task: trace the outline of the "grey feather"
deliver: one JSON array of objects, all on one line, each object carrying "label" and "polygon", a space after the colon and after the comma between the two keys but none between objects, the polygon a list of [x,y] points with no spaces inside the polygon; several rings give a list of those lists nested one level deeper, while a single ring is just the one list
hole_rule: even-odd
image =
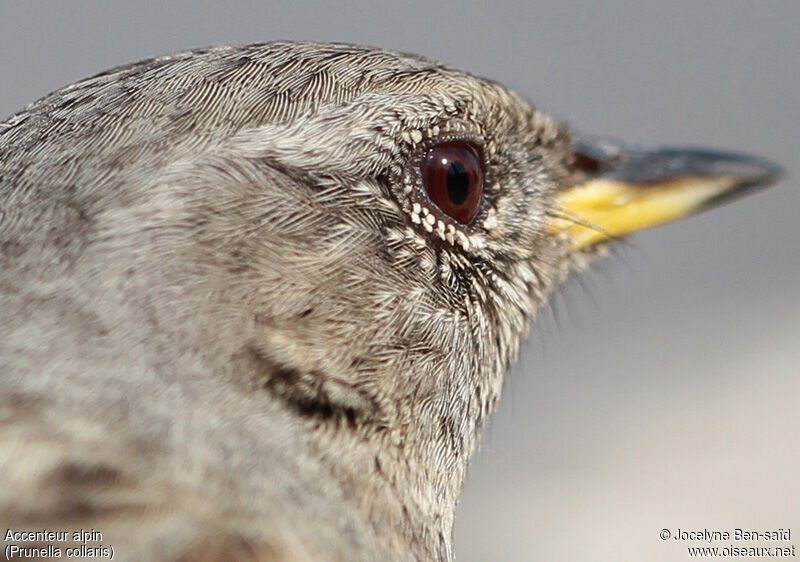
[{"label": "grey feather", "polygon": [[[0,124],[0,482],[0,518],[9,528],[98,528],[123,560],[451,560],[453,515],[468,461],[536,310],[576,264],[561,241],[544,232],[551,194],[569,182],[570,141],[567,131],[500,85],[424,59],[366,48],[308,43],[273,43],[190,51],[114,69],[56,91]],[[486,201],[475,227],[459,225],[428,206],[419,192],[417,162],[432,141],[462,137],[480,145],[488,166]]]}]

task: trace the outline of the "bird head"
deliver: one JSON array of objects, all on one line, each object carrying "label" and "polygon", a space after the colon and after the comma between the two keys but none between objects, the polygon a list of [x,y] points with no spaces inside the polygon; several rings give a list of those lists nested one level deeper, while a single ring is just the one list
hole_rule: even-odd
[{"label": "bird head", "polygon": [[[459,478],[476,437],[498,399],[504,378],[535,315],[558,285],[628,233],[679,218],[775,178],[776,169],[764,161],[730,154],[626,145],[601,138],[575,138],[563,126],[499,84],[418,57],[341,45],[274,44],[230,52],[198,69],[238,92],[247,103],[225,109],[253,120],[238,124],[212,151],[180,169],[208,216],[200,223],[214,260],[235,261],[239,270],[223,286],[241,285],[238,276],[248,279],[237,300],[245,303],[252,334],[243,340],[255,364],[256,384],[303,413],[319,419],[359,420],[343,431],[390,440],[416,463]],[[250,80],[244,94],[233,81]]]},{"label": "bird head", "polygon": [[3,161],[20,200],[43,184],[69,204],[41,216],[70,217],[69,227],[49,229],[60,258],[46,263],[74,279],[73,298],[92,293],[92,309],[109,328],[103,334],[132,365],[158,365],[114,382],[134,397],[150,371],[165,372],[186,397],[210,387],[239,412],[244,426],[268,415],[272,427],[295,432],[344,479],[373,495],[386,482],[401,508],[446,543],[467,462],[536,312],[559,285],[628,233],[687,215],[775,178],[776,168],[762,161],[734,155],[627,145],[603,139],[574,137],[569,130],[499,84],[419,57],[353,46],[305,43],[271,43],[186,52],[115,69],[45,97],[1,128]]}]

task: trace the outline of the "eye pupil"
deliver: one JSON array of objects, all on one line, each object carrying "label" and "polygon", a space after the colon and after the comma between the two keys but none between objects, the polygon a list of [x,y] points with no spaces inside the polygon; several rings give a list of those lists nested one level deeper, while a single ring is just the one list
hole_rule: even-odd
[{"label": "eye pupil", "polygon": [[449,142],[436,145],[428,151],[421,170],[423,186],[428,197],[435,206],[451,219],[463,224],[469,223],[476,215],[481,203],[483,192],[483,172],[480,160],[474,148],[465,142]]},{"label": "eye pupil", "polygon": [[460,205],[465,202],[469,193],[470,185],[468,173],[463,165],[459,162],[453,162],[448,169],[447,178],[447,189],[449,197],[453,204]]}]

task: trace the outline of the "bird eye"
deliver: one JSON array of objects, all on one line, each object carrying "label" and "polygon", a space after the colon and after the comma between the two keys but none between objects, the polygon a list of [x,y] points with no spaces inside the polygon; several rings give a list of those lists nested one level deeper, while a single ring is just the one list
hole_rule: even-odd
[{"label": "bird eye", "polygon": [[471,146],[462,142],[451,142],[437,145],[429,150],[422,164],[422,182],[428,197],[445,214],[462,224],[467,224],[474,218],[480,205],[484,187],[484,175],[479,157]]}]

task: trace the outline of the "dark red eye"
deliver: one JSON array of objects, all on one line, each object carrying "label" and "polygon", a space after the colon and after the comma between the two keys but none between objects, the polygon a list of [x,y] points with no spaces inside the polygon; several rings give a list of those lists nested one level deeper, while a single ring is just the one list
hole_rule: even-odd
[{"label": "dark red eye", "polygon": [[451,142],[437,145],[429,150],[422,165],[422,182],[429,198],[441,211],[462,224],[467,224],[474,218],[479,208],[483,192],[484,177],[480,160],[474,149],[468,144],[461,142]]}]

